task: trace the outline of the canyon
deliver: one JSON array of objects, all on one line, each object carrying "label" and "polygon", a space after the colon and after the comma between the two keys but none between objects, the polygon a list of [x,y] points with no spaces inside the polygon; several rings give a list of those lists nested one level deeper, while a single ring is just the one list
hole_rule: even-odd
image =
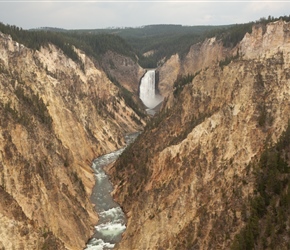
[{"label": "canyon", "polygon": [[[67,56],[59,48],[52,44],[42,47],[38,50],[30,49],[15,41],[8,35],[0,33],[0,111],[1,115],[0,152],[0,188],[1,196],[0,215],[0,248],[9,249],[83,249],[86,243],[91,236],[98,218],[89,198],[95,181],[91,166],[94,158],[125,146],[124,134],[141,130],[145,124],[146,112],[142,118],[127,105],[125,100],[120,93],[120,88],[113,83],[101,67],[91,58],[78,49],[74,48],[81,60],[82,64],[77,63]],[[115,62],[115,71],[125,63],[130,63],[131,59],[120,55]],[[142,76],[142,69],[137,64],[131,65],[130,72],[138,78]]]},{"label": "canyon", "polygon": [[[127,218],[127,224],[121,240],[114,248],[122,250],[169,249],[242,249],[244,237],[240,235],[253,217],[253,202],[264,189],[257,186],[257,179],[263,170],[261,157],[274,146],[283,143],[283,150],[279,153],[287,165],[278,179],[283,184],[279,190],[288,199],[284,201],[274,192],[270,211],[266,205],[255,225],[264,228],[249,237],[256,249],[272,249],[273,244],[280,249],[290,248],[289,223],[289,209],[282,214],[276,208],[282,203],[289,204],[289,144],[281,139],[287,130],[290,116],[290,23],[280,20],[266,24],[254,24],[250,33],[246,33],[240,42],[231,47],[227,46],[217,37],[210,37],[191,46],[185,55],[174,54],[160,62],[154,73],[159,92],[164,98],[159,111],[152,117],[147,114],[145,106],[138,97],[141,81],[147,70],[138,65],[138,59],[110,50],[96,58],[73,46],[79,61],[74,60],[52,42],[37,49],[31,49],[14,40],[8,34],[0,33],[0,224],[0,249],[84,249],[92,235],[99,219],[90,198],[96,180],[92,166],[93,159],[125,147],[125,135],[142,131],[133,143],[126,148],[116,161],[105,168],[114,188],[112,194],[123,210]],[[269,227],[271,220],[262,217],[274,210],[279,221],[284,220],[283,228]]]}]

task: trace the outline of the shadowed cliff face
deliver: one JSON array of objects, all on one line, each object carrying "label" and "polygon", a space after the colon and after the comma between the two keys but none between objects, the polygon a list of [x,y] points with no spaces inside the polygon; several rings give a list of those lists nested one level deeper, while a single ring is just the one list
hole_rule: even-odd
[{"label": "shadowed cliff face", "polygon": [[81,67],[62,53],[59,49],[52,45],[42,48],[38,51],[31,50],[15,42],[9,36],[0,34],[0,141],[0,247],[22,249],[82,249],[93,231],[93,226],[97,221],[97,217],[91,204],[89,198],[94,182],[94,178],[91,168],[91,162],[95,157],[124,146],[123,134],[142,129],[144,122],[126,103],[121,94],[118,87],[111,82],[103,71],[95,66],[94,62],[87,56],[77,49],[76,50],[83,63]]},{"label": "shadowed cliff face", "polygon": [[[111,170],[112,180],[116,186],[115,195],[129,217],[127,228],[118,249],[229,249],[236,235],[244,225],[247,215],[249,198],[253,196],[255,177],[252,163],[261,153],[269,142],[275,143],[287,126],[289,118],[290,86],[289,70],[290,64],[290,24],[279,21],[268,25],[266,30],[254,27],[251,35],[247,34],[234,51],[239,47],[239,55],[230,62],[221,64],[215,63],[207,65],[192,81],[182,86],[180,91],[170,94],[164,102],[162,110],[147,126],[143,134],[138,137],[134,144],[125,151]],[[176,64],[181,68],[184,62]],[[191,72],[197,72],[194,66]]]},{"label": "shadowed cliff face", "polygon": [[142,68],[131,59],[117,54],[117,53],[110,51],[109,51],[103,56],[102,61],[102,65],[107,73],[112,77],[116,79],[121,85],[125,87],[132,92],[134,92],[137,96],[138,92],[138,84],[140,80],[146,71]]}]

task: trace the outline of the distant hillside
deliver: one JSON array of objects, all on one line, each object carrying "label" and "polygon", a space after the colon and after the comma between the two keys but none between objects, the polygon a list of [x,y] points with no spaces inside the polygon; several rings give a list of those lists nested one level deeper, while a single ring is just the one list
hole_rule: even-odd
[{"label": "distant hillside", "polygon": [[[204,39],[207,33],[212,32],[217,29],[221,30],[230,27],[230,25],[224,26],[193,26],[171,25],[161,25],[151,25],[135,28],[117,28],[107,29],[85,30],[79,30],[73,31],[78,33],[95,34],[101,34],[105,33],[117,35],[123,38],[134,50],[138,56],[140,65],[145,68],[153,68],[157,67],[158,62],[164,58],[169,58],[173,54],[178,53],[183,55],[188,51],[191,45]],[[148,57],[142,55],[149,51],[155,52]]]},{"label": "distant hillside", "polygon": [[260,18],[258,21],[241,24],[222,25],[218,26],[211,25],[203,26],[186,26],[170,24],[170,25],[165,24],[151,25],[133,28],[130,27],[120,28],[94,29],[68,30],[51,27],[44,27],[28,31],[23,30],[13,26],[6,26],[0,23],[0,31],[11,34],[13,39],[22,43],[29,47],[37,48],[42,44],[48,41],[55,44],[63,50],[69,56],[76,61],[77,59],[71,48],[71,44],[82,49],[88,54],[93,55],[98,61],[104,53],[110,50],[129,57],[136,61],[144,68],[155,68],[173,55],[178,53],[181,58],[185,56],[192,45],[204,41],[206,38],[215,37],[219,40],[222,40],[225,47],[234,47],[244,36],[247,32],[251,34],[251,28],[254,23],[263,25],[281,19],[289,22],[289,16],[285,16],[276,18],[270,16],[267,18]]},{"label": "distant hillside", "polygon": [[[165,25],[166,24],[151,25],[134,28],[115,28],[105,29],[83,30],[75,30],[72,32],[90,34],[113,34],[121,37],[133,48],[136,55],[138,55],[138,63],[144,68],[156,68],[160,62],[164,62],[172,55],[178,53],[181,58],[186,55],[192,45],[204,41],[205,38],[216,37],[220,40],[221,39],[225,47],[234,47],[244,36],[247,32],[251,34],[251,28],[254,23],[264,25],[268,23],[282,19],[289,22],[289,16],[283,16],[276,18],[270,16],[267,18],[260,18],[258,21],[241,24],[237,24],[214,26],[215,25],[199,26]],[[145,56],[145,52],[151,52]]]},{"label": "distant hillside", "polygon": [[[129,27],[121,28],[93,29],[71,30],[45,27],[32,31],[38,33],[42,31],[53,35],[51,37],[59,36],[85,51],[85,52],[93,55],[97,58],[109,50],[131,57],[134,61],[138,59],[138,64],[144,68],[155,68],[175,54],[179,54],[181,58],[187,54],[191,46],[205,40],[206,38],[215,37],[222,40],[225,47],[233,47],[242,39],[247,32],[251,34],[251,28],[255,21],[243,24],[238,24],[214,26],[215,25],[199,26],[186,26],[170,24],[170,25],[165,24],[151,25],[133,28]],[[265,24],[271,21],[279,20],[278,18],[270,17],[269,15],[268,19],[262,18],[255,23]],[[280,17],[287,21],[288,16]]]}]

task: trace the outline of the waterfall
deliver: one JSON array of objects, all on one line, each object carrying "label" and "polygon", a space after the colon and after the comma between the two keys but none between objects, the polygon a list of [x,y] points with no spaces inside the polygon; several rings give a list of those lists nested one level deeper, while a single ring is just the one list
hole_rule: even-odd
[{"label": "waterfall", "polygon": [[139,96],[142,101],[146,107],[147,106],[150,109],[152,109],[158,105],[163,99],[160,95],[156,94],[155,88],[155,70],[148,70],[141,80],[139,92],[140,93]]}]

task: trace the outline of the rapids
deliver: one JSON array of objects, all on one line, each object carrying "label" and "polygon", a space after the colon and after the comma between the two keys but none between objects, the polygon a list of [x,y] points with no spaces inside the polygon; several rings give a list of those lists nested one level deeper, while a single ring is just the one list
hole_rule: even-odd
[{"label": "rapids", "polygon": [[[123,212],[118,203],[113,200],[111,193],[113,191],[113,187],[108,178],[103,168],[117,159],[122,152],[126,149],[124,148],[118,150],[102,156],[94,160],[92,167],[94,169],[96,181],[91,197],[91,202],[95,205],[95,209],[99,216],[99,220],[97,225],[95,227],[95,232],[93,236],[89,241],[86,246],[85,250],[102,250],[113,249],[116,243],[117,243],[121,240],[122,234],[126,228],[126,218]],[[139,132],[130,134],[125,137],[126,143],[127,146],[134,141],[139,134]]]}]

